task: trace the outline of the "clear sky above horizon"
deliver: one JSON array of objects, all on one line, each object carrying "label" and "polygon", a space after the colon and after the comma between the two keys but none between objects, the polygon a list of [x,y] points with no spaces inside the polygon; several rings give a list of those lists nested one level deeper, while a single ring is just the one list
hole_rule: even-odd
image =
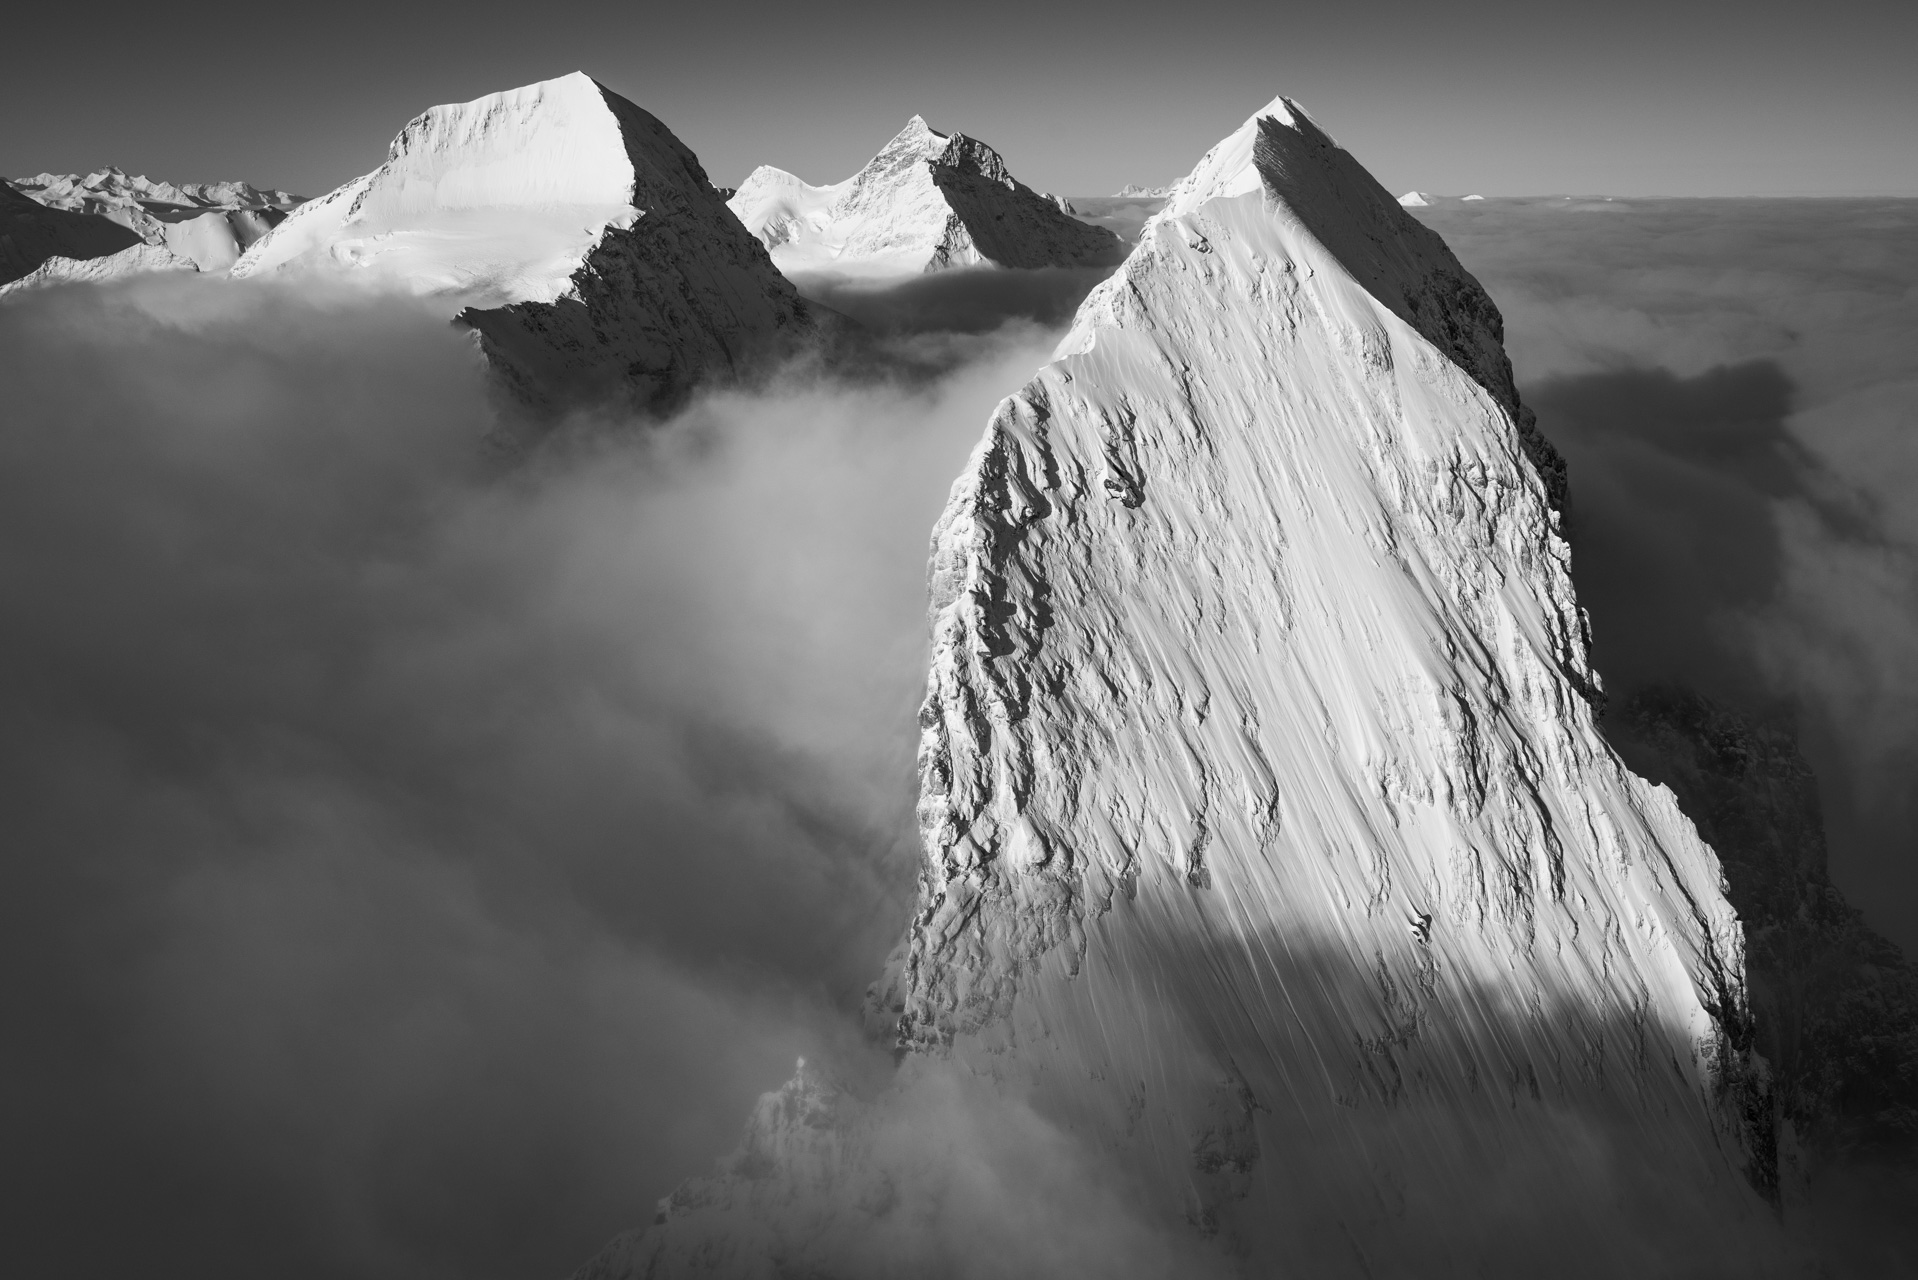
[{"label": "clear sky above horizon", "polygon": [[1069,195],[1176,179],[1212,144],[1277,93],[1297,98],[1389,187],[1459,194],[1918,195],[1918,5],[1871,0],[1808,6],[1761,0],[1728,19],[1725,6],[1624,0],[1605,6],[1541,6],[1502,0],[1442,6],[1397,0],[1335,6],[1212,0],[1086,7],[988,1],[960,7],[626,4],[587,0],[558,4],[381,5],[348,0],[321,8],[216,8],[205,4],[41,9],[9,19],[17,49],[0,90],[0,174],[84,171],[109,164],[173,181],[243,180],[315,195],[378,164],[391,137],[418,110],[581,69],[657,114],[700,155],[716,183],[735,183],[760,162],[824,183],[849,175],[914,113],[997,146],[1026,183]]}]

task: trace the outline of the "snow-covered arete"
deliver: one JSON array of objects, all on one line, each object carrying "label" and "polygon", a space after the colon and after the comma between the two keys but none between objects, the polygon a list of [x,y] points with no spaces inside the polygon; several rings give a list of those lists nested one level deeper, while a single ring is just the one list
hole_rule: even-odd
[{"label": "snow-covered arete", "polygon": [[[1032,1136],[1071,1134],[1089,1167],[1115,1170],[1143,1221],[1243,1276],[1765,1275],[1784,1265],[1764,1191],[1773,1155],[1761,1065],[1749,1054],[1740,926],[1722,894],[1718,863],[1666,792],[1629,773],[1594,726],[1595,685],[1543,443],[1523,428],[1495,308],[1447,250],[1289,100],[1277,99],[1216,148],[1175,189],[1123,267],[1088,297],[1052,363],[998,408],[933,534],[932,655],[919,758],[924,859],[919,906],[872,1007],[904,1063],[889,1095],[857,1105],[809,1071],[761,1105],[738,1157],[664,1201],[652,1229],[618,1240],[581,1276],[991,1274],[932,1237],[939,1155],[888,1147],[873,1116],[916,1106],[915,1081],[955,1070],[1047,1120]],[[1085,1261],[1082,1273],[1194,1274]],[[1073,1188],[1052,1187],[1058,1223],[1068,1231]]]},{"label": "snow-covered arete", "polygon": [[380,168],[302,206],[235,265],[234,277],[314,273],[435,299],[477,329],[490,361],[527,399],[548,403],[618,392],[651,409],[670,407],[703,375],[729,370],[811,326],[806,306],[728,210],[692,153],[657,119],[580,72],[461,104],[434,107],[405,126]]},{"label": "snow-covered arete", "polygon": [[202,269],[193,259],[175,254],[164,246],[140,243],[117,252],[98,257],[82,259],[60,256],[49,257],[37,268],[23,277],[0,286],[0,297],[19,291],[61,284],[98,283],[155,273],[197,273]]},{"label": "snow-covered arete", "polygon": [[911,274],[963,266],[1035,267],[1110,265],[1123,250],[1115,235],[1072,218],[1057,198],[1035,192],[1012,177],[996,150],[962,134],[945,135],[917,115],[855,176],[828,186],[812,186],[791,174],[765,165],[753,172],[728,202],[743,224],[771,250],[775,262],[790,275],[826,272],[872,276]]}]

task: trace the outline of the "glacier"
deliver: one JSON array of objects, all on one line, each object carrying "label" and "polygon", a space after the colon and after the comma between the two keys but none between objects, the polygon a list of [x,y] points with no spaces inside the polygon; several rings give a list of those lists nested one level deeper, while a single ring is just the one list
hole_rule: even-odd
[{"label": "glacier", "polygon": [[917,114],[860,172],[838,183],[817,187],[770,165],[754,170],[727,202],[742,223],[767,246],[780,269],[795,275],[823,272],[885,277],[972,266],[1026,268],[1112,265],[1122,255],[1121,243],[1109,232],[1077,220],[1062,200],[1031,190],[1012,176],[998,152],[967,135],[939,133]]},{"label": "glacier", "polygon": [[232,269],[232,278],[317,278],[422,298],[472,327],[493,371],[527,404],[554,409],[610,396],[655,413],[675,408],[708,375],[736,373],[815,329],[815,316],[726,207],[694,156],[659,119],[577,71],[564,77],[424,112],[401,130],[381,167],[301,206],[248,250]]},{"label": "glacier", "polygon": [[931,652],[919,747],[919,904],[867,1007],[871,1026],[899,1060],[888,1083],[860,1090],[811,1065],[759,1104],[737,1152],[583,1267],[578,1280],[687,1275],[1767,1275],[1796,1265],[1776,1220],[1777,1150],[1766,1064],[1754,1050],[1741,929],[1716,859],[1666,790],[1632,774],[1599,732],[1600,689],[1568,567],[1562,465],[1516,396],[1497,309],[1446,248],[1288,98],[1250,117],[1178,183],[1121,268],[1087,298],[1050,364],[997,408],[933,532],[929,574]]}]

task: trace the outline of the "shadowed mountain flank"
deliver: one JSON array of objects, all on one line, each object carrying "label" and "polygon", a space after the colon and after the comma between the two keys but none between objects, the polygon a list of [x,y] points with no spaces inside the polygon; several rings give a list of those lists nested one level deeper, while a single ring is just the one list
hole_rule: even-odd
[{"label": "shadowed mountain flank", "polygon": [[1670,788],[1720,858],[1729,898],[1743,920],[1755,1043],[1771,1065],[1779,1108],[1815,1157],[1913,1155],[1918,1146],[1918,974],[1894,946],[1867,927],[1829,878],[1818,784],[1786,725],[1751,721],[1690,691],[1663,686],[1642,691],[1614,708],[1606,720],[1609,737],[1635,771]]}]

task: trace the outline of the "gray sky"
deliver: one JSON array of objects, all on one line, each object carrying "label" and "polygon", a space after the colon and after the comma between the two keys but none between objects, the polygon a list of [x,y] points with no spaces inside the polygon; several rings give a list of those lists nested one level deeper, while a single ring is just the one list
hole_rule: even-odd
[{"label": "gray sky", "polygon": [[0,91],[0,174],[85,170],[110,163],[178,182],[236,178],[315,195],[376,165],[396,131],[420,109],[583,69],[660,116],[702,157],[716,182],[735,183],[760,162],[821,182],[848,176],[915,112],[998,146],[1025,182],[1073,195],[1180,177],[1202,151],[1279,92],[1299,99],[1389,186],[1457,193],[1918,194],[1918,77],[1910,74],[1918,7],[1890,0],[1740,6],[1627,0],[1605,5],[1371,3],[1330,5],[1193,0],[1175,5],[1049,5],[992,0],[967,6],[579,3],[533,6],[478,0],[455,7],[339,2],[322,8],[210,6],[37,6],[8,20],[13,56]]}]

